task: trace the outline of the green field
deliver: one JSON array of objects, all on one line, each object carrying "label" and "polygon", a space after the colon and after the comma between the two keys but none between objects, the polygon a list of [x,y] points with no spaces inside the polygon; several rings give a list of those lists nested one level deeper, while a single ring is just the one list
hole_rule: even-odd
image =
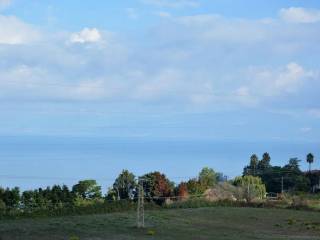
[{"label": "green field", "polygon": [[314,212],[274,209],[236,208],[230,208],[216,207],[212,208],[182,209],[146,211],[146,229],[137,229],[135,226],[135,220],[136,216],[134,212],[124,213],[116,213],[100,215],[75,216],[51,218],[25,219],[15,220],[2,220],[0,224],[0,240],[12,240],[19,239],[27,240],[32,239],[36,240],[59,239],[69,240],[73,236],[80,239],[94,240],[107,239],[222,239],[226,240],[269,239],[299,239],[303,240],[312,239],[320,239],[320,213]]}]

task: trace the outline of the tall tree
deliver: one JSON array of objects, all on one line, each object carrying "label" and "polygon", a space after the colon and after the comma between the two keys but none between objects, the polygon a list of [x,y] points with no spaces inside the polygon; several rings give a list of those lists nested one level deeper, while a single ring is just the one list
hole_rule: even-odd
[{"label": "tall tree", "polygon": [[127,170],[123,170],[116,179],[113,185],[113,189],[117,195],[117,198],[120,199],[127,199],[132,197],[132,194],[136,187],[135,175]]},{"label": "tall tree", "polygon": [[311,172],[311,165],[314,161],[314,155],[311,153],[309,153],[306,158],[306,160],[309,164],[309,172]]},{"label": "tall tree", "polygon": [[270,162],[271,158],[268,152],[265,152],[262,157],[262,159],[263,160],[259,161],[258,165],[258,169],[263,172],[265,169],[270,168],[271,164],[270,166]]},{"label": "tall tree", "polygon": [[251,155],[250,159],[250,163],[249,167],[250,173],[247,175],[251,175],[256,176],[257,172],[257,169],[259,161],[258,156],[256,154],[252,154],[254,155]]}]

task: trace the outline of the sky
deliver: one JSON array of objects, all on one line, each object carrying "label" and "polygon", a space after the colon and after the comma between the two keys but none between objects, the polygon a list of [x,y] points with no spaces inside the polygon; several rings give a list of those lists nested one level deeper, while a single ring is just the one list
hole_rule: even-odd
[{"label": "sky", "polygon": [[280,142],[309,144],[313,146],[319,142],[320,130],[320,2],[316,0],[126,0],[119,1],[0,0],[0,135],[3,140],[10,136],[96,137],[152,141],[159,139],[166,140],[256,142],[267,142],[275,145]]}]

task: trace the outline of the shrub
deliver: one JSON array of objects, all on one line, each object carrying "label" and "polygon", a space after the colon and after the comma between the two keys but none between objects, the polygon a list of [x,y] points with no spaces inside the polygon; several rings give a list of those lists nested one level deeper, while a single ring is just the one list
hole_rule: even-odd
[{"label": "shrub", "polygon": [[225,182],[226,183],[221,183],[217,184],[213,187],[205,191],[204,195],[207,200],[211,201],[228,200],[233,201],[237,200],[237,196],[236,198],[238,188],[230,184]]},{"label": "shrub", "polygon": [[156,232],[154,231],[156,230],[148,230],[147,235],[152,236],[154,236]]},{"label": "shrub", "polygon": [[309,208],[308,203],[308,201],[302,196],[295,196],[292,198],[292,202],[290,208],[299,209],[307,209]]}]

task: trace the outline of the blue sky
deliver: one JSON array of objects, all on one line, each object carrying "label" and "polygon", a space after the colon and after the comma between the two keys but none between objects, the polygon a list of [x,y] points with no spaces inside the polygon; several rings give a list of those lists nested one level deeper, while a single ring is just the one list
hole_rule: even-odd
[{"label": "blue sky", "polygon": [[316,0],[260,0],[134,0],[112,1],[60,1],[0,0],[0,136],[71,136],[143,139],[150,140],[159,139],[256,141],[276,143],[280,141],[287,142],[319,143],[320,129],[320,58],[320,2]]}]

